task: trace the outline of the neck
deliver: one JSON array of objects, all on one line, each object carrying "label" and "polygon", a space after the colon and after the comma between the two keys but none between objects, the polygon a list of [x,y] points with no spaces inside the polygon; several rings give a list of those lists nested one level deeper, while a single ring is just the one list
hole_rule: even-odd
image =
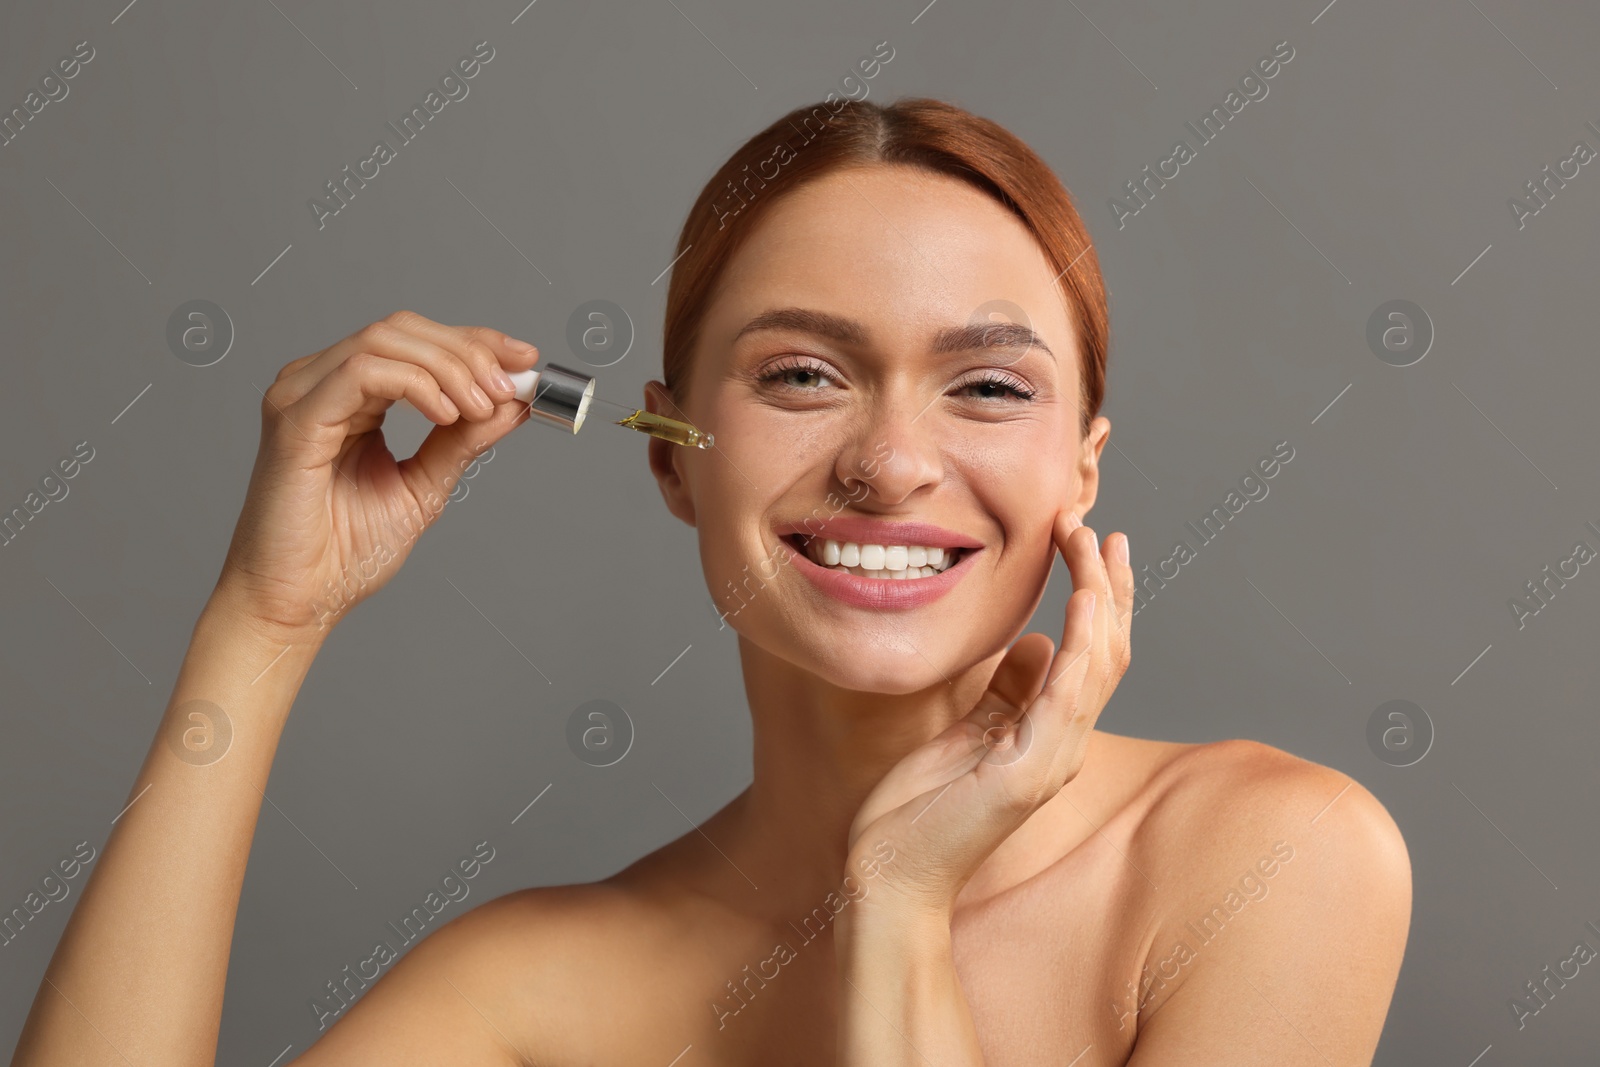
[{"label": "neck", "polygon": [[885,694],[842,689],[740,638],[741,667],[753,722],[753,783],[735,803],[736,847],[762,891],[761,911],[777,918],[809,910],[839,888],[845,873],[850,825],[869,793],[898,761],[970,711],[980,697],[1003,652],[957,675],[910,694]]}]

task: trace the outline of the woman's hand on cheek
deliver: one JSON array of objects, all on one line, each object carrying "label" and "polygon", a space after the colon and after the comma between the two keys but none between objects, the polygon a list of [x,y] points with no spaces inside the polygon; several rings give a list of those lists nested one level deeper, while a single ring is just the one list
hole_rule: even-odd
[{"label": "woman's hand on cheek", "polygon": [[995,670],[985,693],[968,715],[900,761],[869,795],[850,828],[849,874],[870,861],[874,848],[886,840],[893,846],[893,861],[879,865],[873,893],[864,903],[875,909],[909,908],[919,914],[949,914],[958,893],[985,859],[1022,823],[1079,773],[1090,732],[1130,662],[1129,634],[1135,579],[1126,558],[1127,538],[1115,532],[1100,549],[1093,530],[1082,526],[1070,512],[1059,514],[1052,535],[1069,568],[1073,584],[1059,649],[1044,634],[1030,633],[1018,639]]}]

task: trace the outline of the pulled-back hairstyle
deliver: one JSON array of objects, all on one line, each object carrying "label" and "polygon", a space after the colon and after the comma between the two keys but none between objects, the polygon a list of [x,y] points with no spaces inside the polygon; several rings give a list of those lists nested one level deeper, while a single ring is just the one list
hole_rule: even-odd
[{"label": "pulled-back hairstyle", "polygon": [[1084,436],[1103,402],[1109,326],[1105,291],[1095,251],[1071,196],[1048,165],[1021,140],[995,122],[932,98],[906,98],[888,105],[833,98],[795,109],[743,143],[709,180],[691,209],[681,231],[667,296],[664,325],[663,381],[676,400],[683,403],[692,353],[703,316],[723,270],[761,216],[788,192],[837,169],[874,164],[901,164],[964,181],[1012,211],[1031,232],[1054,270],[1080,346],[1082,404],[1079,433]]}]

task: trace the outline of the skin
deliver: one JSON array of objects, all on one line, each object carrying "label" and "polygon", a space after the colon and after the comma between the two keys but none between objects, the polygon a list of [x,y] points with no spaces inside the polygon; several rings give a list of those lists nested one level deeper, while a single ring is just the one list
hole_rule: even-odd
[{"label": "skin", "polygon": [[[1395,822],[1368,791],[1342,774],[1250,740],[1183,745],[1112,735],[1094,725],[1131,660],[1132,576],[1126,538],[1080,525],[1096,499],[1107,419],[1078,437],[1078,354],[1051,268],[1022,224],[989,198],[957,181],[882,165],[830,174],[773,206],[734,259],[709,309],[682,396],[651,383],[646,405],[715,432],[709,453],[651,441],[648,458],[670,512],[697,529],[707,581],[736,634],[754,728],[754,782],[701,826],[598,884],[528,889],[482,904],[441,927],[386,970],[295,1064],[1065,1064],[1369,1064],[1403,956],[1411,906],[1409,861]],[[492,329],[443,326],[404,311],[285,367],[264,401],[262,447],[223,574],[197,625],[164,722],[130,796],[150,791],[119,820],[63,935],[19,1045],[15,1064],[212,1063],[238,891],[275,746],[306,670],[347,603],[328,608],[324,585],[381,553],[386,560],[348,603],[364,600],[397,572],[415,532],[432,522],[463,467],[526,417],[494,370],[528,368],[537,355]],[[833,493],[839,515],[932,522],[983,544],[961,582],[934,604],[889,613],[825,598],[782,555],[775,525],[804,518]],[[1022,309],[1042,345],[933,354],[932,335],[997,299]],[[226,758],[201,768],[176,758],[167,739],[187,726],[179,706],[199,697],[226,707],[236,730]],[[402,394],[438,424],[414,457],[397,463],[381,445],[382,412]],[[736,335],[754,316],[786,305],[856,320],[861,336],[847,342],[792,328]],[[1059,553],[1074,585],[1058,638],[1023,633]],[[1021,381],[1031,400],[976,381]],[[774,576],[733,597],[752,571]],[[493,398],[474,405],[473,380]]]}]

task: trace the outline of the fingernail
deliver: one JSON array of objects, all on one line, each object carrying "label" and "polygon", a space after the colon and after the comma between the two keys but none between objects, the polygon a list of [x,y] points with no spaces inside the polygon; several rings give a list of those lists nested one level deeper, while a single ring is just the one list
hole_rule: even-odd
[{"label": "fingernail", "polygon": [[494,384],[500,389],[507,392],[514,392],[514,386],[509,376],[502,368],[496,367],[492,372],[490,376]]},{"label": "fingernail", "polygon": [[1100,548],[1097,533],[1091,529],[1091,535],[1094,553],[1099,554]]},{"label": "fingernail", "polygon": [[477,384],[473,383],[470,388],[470,394],[477,406],[484,407],[491,407],[493,406],[489,398]]},{"label": "fingernail", "polygon": [[440,398],[442,405],[450,417],[455,418],[460,416],[460,411],[447,395],[441,394]]},{"label": "fingernail", "polygon": [[1087,616],[1090,621],[1093,620],[1097,604],[1097,595],[1093,592],[1089,592],[1087,599],[1088,603],[1087,612]]},{"label": "fingernail", "polygon": [[1115,543],[1114,548],[1115,557],[1120,564],[1127,565],[1129,562],[1129,541],[1125,534],[1122,540]]},{"label": "fingernail", "polygon": [[1074,530],[1083,524],[1075,512],[1069,512],[1067,518],[1069,531]]},{"label": "fingernail", "polygon": [[511,337],[507,335],[506,340],[507,344],[512,350],[520,353],[524,353],[534,350],[536,346],[522,340]]}]

